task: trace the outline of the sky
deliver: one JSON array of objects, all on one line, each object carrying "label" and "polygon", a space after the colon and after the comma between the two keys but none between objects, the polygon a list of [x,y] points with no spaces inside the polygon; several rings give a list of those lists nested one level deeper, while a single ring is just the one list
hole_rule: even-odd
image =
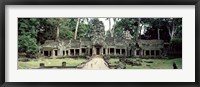
[{"label": "sky", "polygon": [[[108,31],[109,29],[109,22],[110,21],[106,20],[106,18],[98,18],[99,20],[103,22],[105,27],[105,31]],[[111,19],[111,29],[114,23],[113,19],[112,21]]]},{"label": "sky", "polygon": [[[108,31],[109,29],[109,22],[110,21],[106,20],[106,18],[98,18],[99,20],[103,22],[105,27],[105,31]],[[142,26],[141,33],[142,34],[144,34],[144,26]],[[111,18],[111,29],[112,27],[114,23],[114,22]]]},{"label": "sky", "polygon": [[[98,18],[99,20],[103,22],[105,29],[103,30],[108,31],[109,29],[109,20],[106,20],[106,18]],[[141,34],[144,34],[144,26],[141,26],[142,30],[141,28]],[[113,26],[114,22],[112,18],[111,19],[111,29]]]}]

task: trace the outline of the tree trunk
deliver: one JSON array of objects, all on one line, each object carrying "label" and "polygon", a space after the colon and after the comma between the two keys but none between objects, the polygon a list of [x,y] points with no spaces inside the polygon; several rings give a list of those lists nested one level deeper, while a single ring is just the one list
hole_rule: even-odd
[{"label": "tree trunk", "polygon": [[80,18],[78,18],[76,25],[74,37],[75,41],[77,39],[77,35],[79,23]]},{"label": "tree trunk", "polygon": [[59,38],[59,27],[57,25],[56,29],[57,27],[57,30],[56,33],[57,31],[56,36],[56,40],[60,39]]},{"label": "tree trunk", "polygon": [[172,19],[172,29],[171,31],[169,26],[168,29],[170,37],[170,41],[173,39],[176,32],[176,28],[174,24],[174,19]]},{"label": "tree trunk", "polygon": [[160,40],[160,30],[159,27],[157,33],[158,31],[158,40]]},{"label": "tree trunk", "polygon": [[113,35],[111,27],[111,18],[108,18],[109,22],[109,29],[111,37],[113,37]]},{"label": "tree trunk", "polygon": [[136,40],[137,42],[140,35],[139,34],[141,30],[140,26],[140,22],[141,18],[138,18],[138,26],[136,32]]}]

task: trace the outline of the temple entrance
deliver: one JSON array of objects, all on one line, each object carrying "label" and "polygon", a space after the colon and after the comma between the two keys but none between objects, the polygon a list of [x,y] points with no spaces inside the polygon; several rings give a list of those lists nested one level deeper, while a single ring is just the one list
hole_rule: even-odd
[{"label": "temple entrance", "polygon": [[92,51],[94,55],[102,55],[103,54],[103,50],[101,45],[96,45],[93,47],[93,51]]},{"label": "temple entrance", "polygon": [[96,48],[96,55],[100,55],[100,48]]},{"label": "temple entrance", "polygon": [[48,51],[44,51],[44,56],[49,56]]}]

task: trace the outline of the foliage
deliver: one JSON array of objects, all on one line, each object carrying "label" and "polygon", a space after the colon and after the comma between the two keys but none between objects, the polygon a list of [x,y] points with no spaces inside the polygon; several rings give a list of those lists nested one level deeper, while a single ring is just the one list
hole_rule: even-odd
[{"label": "foliage", "polygon": [[66,66],[75,66],[79,65],[84,62],[86,62],[86,59],[82,58],[74,59],[75,58],[70,58],[56,59],[44,59],[40,58],[42,59],[37,59],[31,60],[27,62],[25,62],[19,61],[18,64],[18,69],[30,69],[39,68],[40,63],[44,63],[46,67],[47,66],[61,66],[62,64],[62,62],[66,62]]},{"label": "foliage", "polygon": [[20,52],[24,52],[28,54],[28,57],[35,57],[32,55],[36,55],[36,54],[38,51],[37,38],[36,40],[38,30],[36,29],[39,28],[40,24],[38,21],[38,19],[30,19],[26,18],[28,19],[19,19],[19,23],[18,24],[19,28],[18,35],[18,51]]},{"label": "foliage", "polygon": [[19,52],[25,52],[31,54],[36,54],[38,51],[38,45],[36,43],[36,39],[35,38],[31,38],[31,37],[27,35],[23,35],[18,37],[18,42]]},{"label": "foliage", "polygon": [[[124,65],[126,65],[126,69],[173,69],[173,63],[176,63],[178,67],[178,69],[182,69],[182,58],[167,59],[160,59],[154,58],[156,59],[140,59],[144,62],[141,62],[142,66],[134,66],[126,64]],[[109,59],[109,61],[111,64],[112,65],[119,65],[120,62],[119,59]],[[136,58],[131,58],[128,60],[137,61]],[[147,63],[151,61],[154,63]]]},{"label": "foliage", "polygon": [[[160,39],[170,43],[170,49],[181,51],[179,48],[183,45],[180,43],[182,39],[182,18],[108,18],[110,19],[106,21],[110,21],[113,20],[114,22],[113,28],[108,31],[104,31],[106,32],[106,36],[113,36],[116,38],[123,38],[124,34],[125,31],[129,31],[131,36],[133,37],[132,40],[136,41],[139,39],[148,39],[146,40],[156,39],[160,38]],[[18,21],[18,40],[19,52],[23,52],[28,53],[31,55],[35,55],[38,51],[38,45],[40,44],[44,44],[45,40],[66,39],[72,39],[75,35],[76,26],[78,18],[19,18]],[[99,24],[99,22],[100,22],[98,18],[80,18],[80,20],[77,31],[77,39],[83,38],[86,37],[92,37],[93,35],[93,31],[97,29],[98,29],[98,27],[103,25],[103,23]],[[109,23],[109,27],[111,27],[110,22]]]},{"label": "foliage", "polygon": [[182,57],[182,39],[178,38],[175,38],[171,40],[168,50],[168,56],[173,57]]}]

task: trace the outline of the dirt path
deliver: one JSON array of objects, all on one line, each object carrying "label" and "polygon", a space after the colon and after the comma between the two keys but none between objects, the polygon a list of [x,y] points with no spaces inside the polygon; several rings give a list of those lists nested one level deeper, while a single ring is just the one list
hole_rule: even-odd
[{"label": "dirt path", "polygon": [[86,65],[82,68],[85,69],[109,69],[108,65],[104,60],[104,59],[99,56],[94,56],[96,57],[92,58],[92,60],[91,60],[85,64]]}]

